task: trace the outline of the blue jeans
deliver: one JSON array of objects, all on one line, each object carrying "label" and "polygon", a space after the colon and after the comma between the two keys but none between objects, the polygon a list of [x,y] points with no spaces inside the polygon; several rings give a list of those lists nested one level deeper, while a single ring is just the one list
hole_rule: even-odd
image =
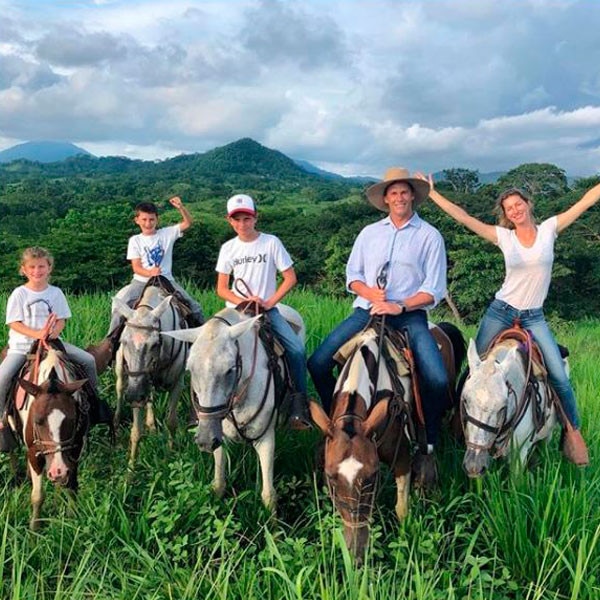
[{"label": "blue jeans", "polygon": [[505,329],[513,326],[514,320],[518,318],[522,327],[530,331],[542,354],[547,368],[549,380],[559,399],[566,416],[572,425],[578,429],[580,424],[573,388],[566,372],[564,363],[557,344],[544,317],[542,308],[523,310],[519,310],[500,300],[494,299],[488,308],[480,324],[476,339],[477,350],[480,355],[484,353],[495,336]]},{"label": "blue jeans", "polygon": [[[442,415],[449,406],[448,378],[438,346],[429,330],[425,311],[418,310],[395,316],[386,315],[386,321],[392,328],[400,330],[407,329],[411,348],[414,356],[426,423],[427,442],[431,444],[437,444]],[[339,348],[367,325],[370,318],[370,311],[357,307],[351,315],[336,327],[325,339],[309,359],[308,368],[324,408],[329,413],[336,382],[333,372],[336,365],[333,357]]]},{"label": "blue jeans", "polygon": [[266,312],[270,321],[273,333],[285,349],[288,362],[290,369],[290,375],[296,392],[300,392],[306,397],[307,389],[306,356],[304,346],[300,338],[294,331],[291,326],[281,314],[277,308],[272,308]]}]

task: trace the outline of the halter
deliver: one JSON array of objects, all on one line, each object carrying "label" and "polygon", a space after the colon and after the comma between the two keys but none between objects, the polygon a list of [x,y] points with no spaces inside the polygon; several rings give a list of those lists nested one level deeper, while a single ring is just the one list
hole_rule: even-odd
[{"label": "halter", "polygon": [[[250,374],[242,383],[243,363],[238,340],[234,340],[236,349],[235,366],[235,380],[230,393],[224,403],[214,406],[201,405],[198,401],[193,402],[198,420],[217,419],[229,419],[242,439],[247,442],[253,442],[261,438],[268,429],[276,411],[274,407],[263,431],[258,435],[251,437],[247,436],[244,431],[261,413],[266,403],[273,376],[269,375],[261,401],[255,413],[244,423],[238,423],[234,413],[235,408],[242,403],[246,396],[250,383],[254,376],[258,353],[258,332],[255,332],[252,364]],[[228,320],[218,315],[214,315],[212,318],[229,326],[233,325]]]},{"label": "halter", "polygon": [[[494,458],[505,455],[512,434],[523,419],[533,396],[538,403],[541,399],[539,391],[539,381],[531,379],[532,367],[532,355],[530,334],[525,330],[524,334],[529,345],[527,366],[525,370],[525,384],[519,398],[511,383],[505,377],[504,382],[508,390],[507,400],[511,395],[514,399],[515,411],[509,419],[506,418],[506,406],[496,412],[505,411],[504,417],[498,426],[493,426],[475,418],[467,412],[464,401],[460,403],[461,420],[464,428],[467,422],[482,430],[492,433],[495,437],[487,444],[478,444],[471,442],[465,442],[468,449],[488,451],[495,447]],[[534,436],[539,427],[535,426],[530,435],[531,440]],[[551,392],[547,383],[545,383],[547,391]],[[501,333],[497,339],[502,337]]]},{"label": "halter", "polygon": [[[124,373],[129,377],[138,377],[146,375],[152,375],[156,373],[157,369],[150,364],[146,369],[135,371],[130,371],[127,362],[124,358],[123,365]],[[124,327],[146,331],[160,333],[161,329],[160,324],[156,325],[145,325],[131,322],[126,319]],[[175,363],[182,351],[186,351],[188,347],[184,344],[180,344],[175,354],[175,345],[173,342],[171,349],[171,355],[167,361],[165,361],[168,365]],[[160,355],[163,345],[163,336],[159,335],[158,352],[158,357],[157,362],[160,362]],[[169,303],[174,323],[179,315],[173,306]],[[135,309],[144,307],[150,310],[156,308],[149,305],[138,305]]]}]

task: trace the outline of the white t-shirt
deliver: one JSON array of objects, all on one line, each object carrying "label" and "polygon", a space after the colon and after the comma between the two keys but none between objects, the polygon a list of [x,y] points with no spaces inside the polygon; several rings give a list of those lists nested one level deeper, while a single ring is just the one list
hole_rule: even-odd
[{"label": "white t-shirt", "polygon": [[[259,233],[258,239],[250,242],[245,242],[236,237],[223,244],[220,251],[216,267],[217,272],[229,275],[233,272],[232,289],[236,279],[242,279],[247,285],[252,293],[264,300],[272,296],[277,288],[277,272],[285,271],[293,265],[293,261],[280,240],[275,235]],[[234,306],[231,302],[226,302],[227,306]]]},{"label": "white t-shirt", "polygon": [[557,219],[555,215],[538,225],[535,243],[529,248],[523,246],[519,241],[514,230],[496,226],[496,231],[498,239],[498,245],[503,252],[506,270],[505,278],[501,288],[496,294],[496,298],[505,302],[518,310],[541,308],[547,296],[550,284],[554,255],[554,243],[557,236]]},{"label": "white t-shirt", "polygon": [[[150,269],[156,266],[160,266],[162,275],[173,282],[174,279],[172,273],[172,260],[173,248],[175,241],[183,235],[179,225],[175,225],[158,229],[153,235],[148,235],[138,234],[131,237],[128,242],[127,257],[128,260],[141,259],[141,264],[144,269]],[[134,273],[133,279],[146,283],[150,278]]]},{"label": "white t-shirt", "polygon": [[[71,317],[71,312],[66,298],[60,288],[50,285],[41,291],[34,291],[23,285],[16,288],[8,298],[6,310],[6,324],[21,322],[27,326],[37,330],[43,328],[51,312],[55,313],[58,319],[67,319]],[[17,332],[11,328],[9,332],[9,353],[28,354],[34,339]]]}]

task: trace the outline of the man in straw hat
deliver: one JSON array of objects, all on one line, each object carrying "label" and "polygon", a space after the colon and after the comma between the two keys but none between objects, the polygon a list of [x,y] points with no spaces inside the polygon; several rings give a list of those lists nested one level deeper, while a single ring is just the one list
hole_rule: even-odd
[{"label": "man in straw hat", "polygon": [[365,327],[372,315],[386,315],[386,322],[395,329],[407,329],[415,359],[426,424],[427,448],[422,448],[416,459],[416,472],[423,486],[433,485],[437,477],[433,450],[438,438],[441,418],[446,406],[448,381],[441,354],[428,326],[426,309],[433,308],[446,294],[446,255],[443,239],[439,231],[419,217],[414,209],[429,196],[429,182],[410,176],[405,168],[394,167],[387,170],[382,181],[367,188],[367,198],[378,209],[389,214],[385,218],[365,227],[356,238],[346,269],[348,289],[357,296],[353,304],[354,312],[331,332],[309,359],[308,367],[324,407],[328,412],[335,387],[333,356],[342,345]]}]

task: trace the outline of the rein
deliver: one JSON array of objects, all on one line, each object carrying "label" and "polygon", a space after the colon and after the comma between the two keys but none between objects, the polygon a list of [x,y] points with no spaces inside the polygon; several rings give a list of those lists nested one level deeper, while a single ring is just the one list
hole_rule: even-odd
[{"label": "rein", "polygon": [[[171,354],[164,362],[167,366],[175,363],[179,358],[182,352],[187,353],[187,344],[179,342],[178,346],[174,341],[171,346]],[[126,360],[123,360],[123,366],[125,374],[130,377],[139,377],[145,375],[152,375],[157,372],[157,368],[153,368],[152,363],[145,369],[134,371],[129,370]],[[145,325],[125,320],[125,327],[145,331],[161,333],[160,319],[158,325]],[[179,314],[173,305],[169,302],[169,307],[171,311],[171,315],[174,323],[177,322]],[[163,345],[163,336],[159,335],[158,356],[157,363],[160,363],[160,356]],[[151,311],[154,307],[142,304],[136,307],[136,311],[139,308],[146,308]],[[177,345],[177,352],[174,350]]]},{"label": "rein", "polygon": [[[250,373],[242,383],[243,363],[238,340],[235,340],[236,353],[235,366],[236,372],[234,384],[230,393],[225,402],[216,406],[205,406],[195,401],[195,408],[198,419],[221,419],[226,418],[231,421],[240,437],[245,441],[251,443],[261,438],[270,427],[276,411],[274,406],[265,428],[258,435],[251,437],[247,435],[244,430],[259,417],[265,406],[271,386],[273,375],[269,373],[263,394],[256,412],[248,419],[244,423],[240,423],[235,416],[234,411],[246,398],[249,386],[255,375],[258,353],[258,331],[254,331],[254,338],[252,360]],[[232,324],[224,318],[215,314],[212,318],[231,326]]]},{"label": "rein", "polygon": [[[504,417],[496,427],[475,418],[467,412],[464,402],[460,403],[461,418],[463,425],[468,422],[485,431],[494,434],[494,438],[486,445],[466,441],[466,446],[471,449],[489,451],[495,447],[494,458],[505,454],[511,435],[522,421],[531,402],[533,397],[540,401],[539,382],[532,380],[534,344],[530,332],[522,328],[517,320],[513,327],[502,332],[492,341],[486,354],[489,354],[491,348],[500,342],[509,339],[514,339],[524,344],[527,350],[527,362],[525,370],[525,384],[519,398],[511,383],[505,379],[505,383],[508,389],[508,397],[514,397],[515,411],[510,418],[506,420],[506,408],[500,409],[505,411]],[[530,435],[530,440],[541,427],[534,422],[534,427]],[[551,391],[546,380],[545,385],[549,393]],[[547,397],[552,398],[551,392]],[[535,422],[535,414],[532,418]],[[540,353],[539,358],[543,361]]]}]

